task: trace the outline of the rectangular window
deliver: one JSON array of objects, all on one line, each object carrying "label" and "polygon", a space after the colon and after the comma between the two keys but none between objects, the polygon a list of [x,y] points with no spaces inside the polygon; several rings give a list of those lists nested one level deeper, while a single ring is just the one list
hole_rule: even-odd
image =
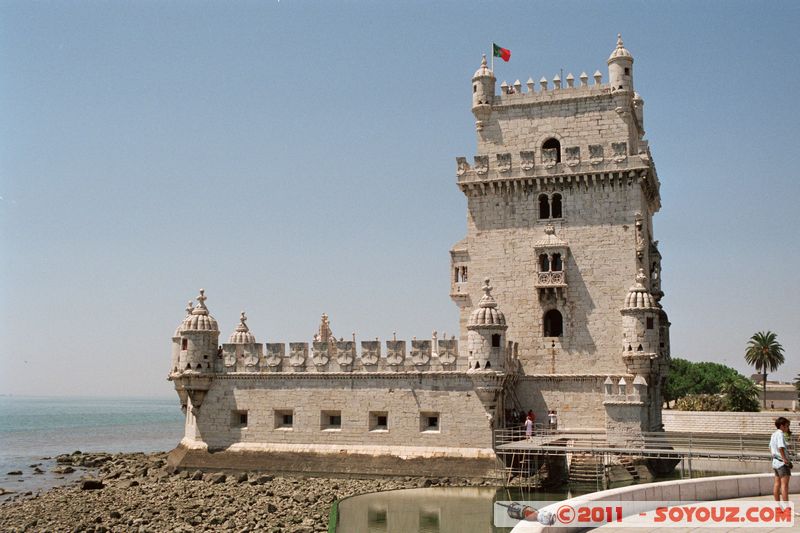
[{"label": "rectangular window", "polygon": [[493,349],[494,348],[499,348],[500,346],[501,339],[501,335],[497,334],[492,334],[491,340]]},{"label": "rectangular window", "polygon": [[244,410],[236,410],[232,412],[231,419],[231,428],[237,428],[242,429],[247,428],[248,424],[248,411]]},{"label": "rectangular window", "polygon": [[382,411],[373,411],[369,413],[369,431],[388,431],[388,412]]},{"label": "rectangular window", "polygon": [[293,427],[293,410],[274,410],[274,428],[284,430],[291,430]]},{"label": "rectangular window", "polygon": [[321,430],[341,430],[341,411],[321,411]]},{"label": "rectangular window", "polygon": [[647,317],[646,320],[646,327],[649,331],[650,330],[654,329],[654,318],[652,317]]},{"label": "rectangular window", "polygon": [[181,350],[187,350],[188,346],[188,341],[187,337],[182,339]]},{"label": "rectangular window", "polygon": [[440,414],[437,412],[420,412],[420,432],[438,433],[440,430]]}]

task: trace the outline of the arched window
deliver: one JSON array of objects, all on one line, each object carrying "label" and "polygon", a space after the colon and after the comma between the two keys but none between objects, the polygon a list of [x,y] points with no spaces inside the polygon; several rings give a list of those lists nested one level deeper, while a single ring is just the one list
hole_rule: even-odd
[{"label": "arched window", "polygon": [[546,219],[550,218],[550,205],[548,196],[545,194],[541,194],[538,199],[539,203],[539,219]]},{"label": "arched window", "polygon": [[540,254],[539,258],[540,264],[540,272],[548,272],[550,269],[550,264],[549,259],[547,254]]},{"label": "arched window", "polygon": [[550,150],[554,149],[556,156],[556,163],[561,163],[561,154],[560,143],[556,138],[551,138],[546,140],[542,146],[542,150]]},{"label": "arched window", "polygon": [[562,218],[562,196],[557,193],[552,196],[551,208],[551,212],[552,218]]},{"label": "arched window", "polygon": [[544,337],[561,337],[563,334],[563,319],[561,313],[557,310],[553,309],[544,314]]},{"label": "arched window", "polygon": [[557,272],[559,272],[563,270],[563,266],[561,256],[561,254],[557,253],[553,254],[552,261],[552,271]]}]

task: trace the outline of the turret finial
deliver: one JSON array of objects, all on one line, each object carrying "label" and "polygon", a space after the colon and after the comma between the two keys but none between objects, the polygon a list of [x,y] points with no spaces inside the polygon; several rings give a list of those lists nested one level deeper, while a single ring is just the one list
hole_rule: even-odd
[{"label": "turret finial", "polygon": [[193,301],[191,300],[188,301],[186,309],[187,315],[191,315],[193,310]]},{"label": "turret finial", "polygon": [[490,284],[490,280],[488,277],[484,279],[484,284],[482,287],[484,294],[481,298],[479,302],[479,307],[484,308],[493,308],[497,307],[497,303],[491,294],[493,288]]},{"label": "turret finial", "polygon": [[248,326],[246,324],[247,318],[245,312],[246,311],[242,311],[240,317],[240,324],[236,327],[236,331],[239,332],[248,332],[249,330]]},{"label": "turret finial", "polygon": [[486,53],[482,54],[482,58],[481,67],[483,68],[487,68],[487,64]]},{"label": "turret finial", "polygon": [[201,288],[199,291],[199,296],[195,299],[198,301],[198,305],[192,310],[191,315],[209,315],[208,310],[205,304],[205,300],[208,298],[204,294],[204,289]]},{"label": "turret finial", "polygon": [[643,268],[639,268],[638,272],[636,276],[636,282],[643,287],[647,279]]},{"label": "turret finial", "polygon": [[623,41],[621,35],[621,33],[618,33],[617,44],[617,48],[623,48],[624,46]]},{"label": "turret finial", "polygon": [[204,290],[202,287],[199,291],[199,296],[196,298],[201,308],[206,309],[205,301],[207,298],[204,294]]}]

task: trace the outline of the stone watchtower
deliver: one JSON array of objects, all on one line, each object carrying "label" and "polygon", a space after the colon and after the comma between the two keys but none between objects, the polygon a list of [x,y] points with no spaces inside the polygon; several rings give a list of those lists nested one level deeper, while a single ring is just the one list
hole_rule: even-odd
[{"label": "stone watchtower", "polygon": [[[500,346],[512,342],[524,375],[517,380],[516,393],[520,409],[533,409],[542,420],[549,410],[558,410],[559,427],[605,427],[606,379],[611,379],[618,395],[620,379],[642,391],[642,430],[654,430],[660,426],[660,386],[665,378],[669,356],[668,333],[669,323],[661,304],[661,256],[653,236],[653,216],[660,208],[659,182],[643,127],[643,100],[634,90],[633,57],[619,38],[607,61],[609,83],[603,83],[601,72],[552,79],[503,82],[497,92],[495,75],[484,59],[472,78],[472,111],[476,119],[477,153],[471,163],[464,157],[457,158],[457,183],[467,200],[467,235],[451,249],[451,297],[460,309],[460,344],[471,371],[494,360],[478,358],[478,343],[486,341],[475,329],[471,317],[482,309],[488,294],[478,281],[491,277],[494,287],[491,298],[501,303],[506,317]],[[633,279],[646,295],[650,307],[625,307],[621,310]]]},{"label": "stone watchtower", "polygon": [[[217,321],[210,314],[205,304],[206,296],[201,288],[196,307],[192,307],[191,302],[187,308],[188,314],[176,330],[173,339],[173,362],[170,379],[174,381],[176,390],[179,395],[181,406],[185,410],[190,403],[193,409],[199,408],[202,404],[216,370],[215,366],[217,361],[219,330]],[[188,416],[194,416],[190,412]]]}]

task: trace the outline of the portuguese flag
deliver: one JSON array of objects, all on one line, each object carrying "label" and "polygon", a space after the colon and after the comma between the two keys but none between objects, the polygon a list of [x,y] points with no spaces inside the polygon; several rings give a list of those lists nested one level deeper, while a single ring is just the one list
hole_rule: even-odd
[{"label": "portuguese flag", "polygon": [[500,57],[503,61],[508,62],[511,56],[511,51],[505,48],[503,48],[493,43],[493,57]]}]

